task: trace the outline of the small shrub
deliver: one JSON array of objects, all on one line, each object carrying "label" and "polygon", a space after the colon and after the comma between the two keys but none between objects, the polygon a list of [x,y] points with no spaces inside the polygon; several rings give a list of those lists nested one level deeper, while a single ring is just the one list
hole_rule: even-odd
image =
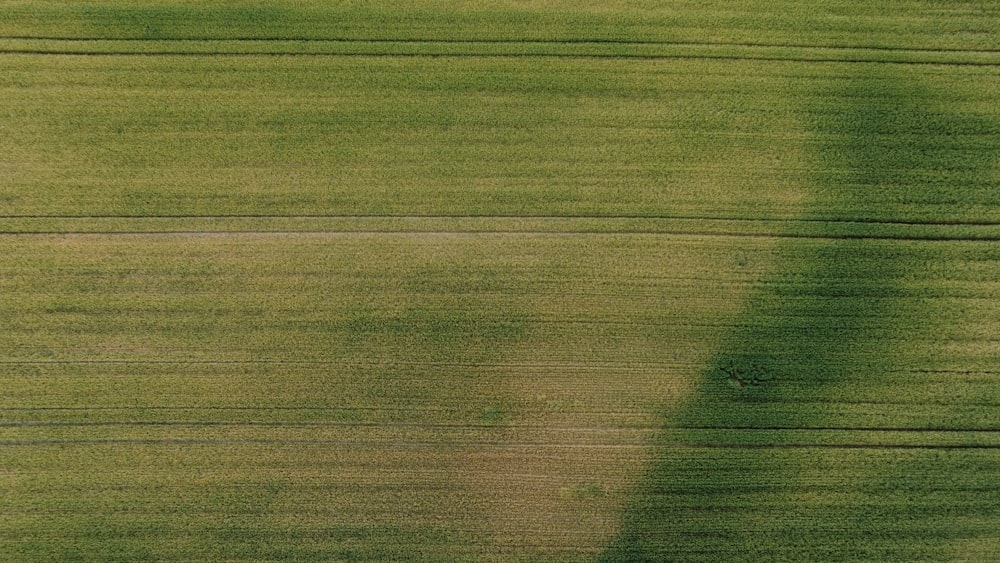
[{"label": "small shrub", "polygon": [[741,357],[728,357],[721,361],[717,368],[721,373],[725,375],[728,381],[740,388],[757,387],[773,379],[769,371],[763,363],[751,358]]}]

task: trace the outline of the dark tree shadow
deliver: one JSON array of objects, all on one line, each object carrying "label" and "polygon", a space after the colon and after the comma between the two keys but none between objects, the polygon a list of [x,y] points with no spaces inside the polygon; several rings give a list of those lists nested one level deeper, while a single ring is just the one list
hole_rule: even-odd
[{"label": "dark tree shadow", "polygon": [[[667,423],[658,457],[628,510],[621,533],[600,559],[604,561],[896,559],[940,557],[943,545],[972,533],[919,509],[921,495],[940,493],[939,477],[963,461],[934,451],[786,446],[816,439],[800,428],[872,427],[891,423],[878,404],[865,405],[852,400],[894,367],[892,343],[905,340],[908,327],[901,319],[921,317],[921,302],[901,290],[900,280],[921,275],[914,265],[938,259],[945,250],[940,243],[896,240],[817,238],[785,240],[778,272],[763,283],[730,335],[683,414]],[[948,114],[942,94],[923,89],[915,81],[881,75],[887,69],[859,66],[843,90],[816,94],[805,114],[819,137],[810,216],[872,220],[928,221],[928,212],[943,205],[963,205],[966,210],[998,203],[997,191],[985,189],[994,165],[989,151],[975,148],[969,137],[990,132],[990,125],[972,117]],[[982,513],[984,507],[970,495],[957,495],[951,509]],[[911,480],[897,478],[910,470],[918,476]]]}]

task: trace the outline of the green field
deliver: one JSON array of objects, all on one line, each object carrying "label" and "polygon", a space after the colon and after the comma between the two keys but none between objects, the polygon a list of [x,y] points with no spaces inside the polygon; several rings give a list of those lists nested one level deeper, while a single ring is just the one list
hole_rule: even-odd
[{"label": "green field", "polygon": [[0,561],[392,560],[453,561],[999,560],[1000,544],[1000,6],[984,1],[633,1],[545,0],[267,1],[13,0],[0,8]]}]

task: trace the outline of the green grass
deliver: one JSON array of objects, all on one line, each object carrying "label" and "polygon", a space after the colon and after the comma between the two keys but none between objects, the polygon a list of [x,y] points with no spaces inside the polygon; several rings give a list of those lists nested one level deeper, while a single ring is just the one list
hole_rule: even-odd
[{"label": "green grass", "polygon": [[[992,507],[1000,499],[982,472],[964,468],[996,457],[995,347],[971,343],[995,337],[991,304],[971,311],[942,287],[989,287],[996,251],[990,243],[959,241],[812,240],[800,242],[787,242],[780,270],[756,294],[696,396],[679,422],[687,431],[668,434],[670,448],[649,475],[624,531],[605,558],[609,560],[735,559],[774,560],[783,558],[897,560],[979,557],[954,548],[965,540],[989,534]],[[890,217],[925,200],[958,207],[989,205],[993,194],[961,181],[913,183],[912,176],[943,174],[974,178],[991,174],[993,163],[986,152],[953,149],[956,138],[991,130],[992,123],[934,106],[921,83],[910,77],[860,76],[832,98],[851,100],[841,109],[826,102],[814,113],[823,144],[815,187],[821,203],[874,218]],[[755,377],[733,383],[723,370],[736,360],[736,368]],[[848,471],[835,456],[871,451],[861,467],[852,456]],[[716,514],[709,534],[703,517],[706,511]],[[939,270],[925,268],[925,264],[949,264]],[[964,350],[957,369],[955,350]],[[687,474],[700,475],[694,482],[684,480]],[[696,502],[676,502],[690,495]]]},{"label": "green grass", "polygon": [[[12,559],[77,558],[232,558],[331,557],[389,558],[393,552],[426,559],[481,558],[496,550],[513,556],[594,553],[610,529],[604,516],[625,499],[632,477],[618,469],[641,463],[644,440],[668,391],[683,384],[704,360],[715,330],[699,324],[728,310],[739,283],[759,268],[736,269],[719,279],[720,292],[702,297],[697,281],[710,265],[764,253],[769,243],[693,236],[664,240],[660,236],[473,233],[317,233],[299,234],[15,236],[4,239],[2,362],[3,397],[0,406],[5,518],[16,534],[5,535],[0,551]],[[537,497],[537,513],[525,513],[511,503],[527,490]],[[625,443],[622,453],[604,447]]]},{"label": "green grass", "polygon": [[[754,103],[739,92],[741,77],[727,70],[693,85],[677,82],[689,74],[721,69],[711,63],[692,63],[688,70],[655,63],[620,64],[613,61],[514,61],[501,58],[488,60],[300,59],[159,58],[89,59],[14,56],[8,60],[10,81],[24,85],[8,87],[9,129],[18,133],[5,139],[9,180],[1,200],[6,214],[161,215],[186,214],[358,214],[477,215],[692,214],[710,198],[738,209],[749,202],[782,198],[782,190],[771,191],[776,183],[788,183],[767,159],[778,149],[738,138],[724,153],[732,160],[752,158],[756,185],[726,190],[723,170],[717,171],[722,185],[693,185],[687,170],[719,158],[719,144],[733,138],[729,115],[715,115],[714,104],[725,103],[755,127]],[[24,87],[36,94],[20,96]]]},{"label": "green grass", "polygon": [[[0,209],[7,215],[355,215],[607,215],[798,218],[804,212],[827,218],[873,218],[983,221],[996,219],[996,169],[941,162],[923,172],[917,167],[896,181],[928,186],[924,196],[894,202],[892,215],[864,209],[865,202],[816,193],[817,204],[805,212],[800,186],[813,180],[800,153],[819,149],[811,116],[774,102],[772,93],[788,87],[790,96],[820,109],[843,95],[842,65],[815,65],[821,76],[789,81],[799,63],[764,62],[451,59],[404,60],[358,57],[322,59],[126,57],[110,59],[13,55],[4,59],[5,130]],[[957,88],[928,92],[928,104],[945,104],[961,88],[960,112],[983,112],[997,92],[995,76],[987,70],[924,69]],[[973,124],[933,137],[942,157],[962,158],[970,146],[982,146],[985,155],[995,143],[995,130]],[[957,201],[947,188],[956,184],[977,194],[973,201]],[[836,167],[826,172],[846,184],[860,182]],[[877,197],[899,199],[908,192],[901,185]]]},{"label": "green grass", "polygon": [[729,2],[407,1],[381,7],[369,2],[29,1],[4,2],[0,15],[0,558],[13,561],[256,560],[993,560],[1000,554],[997,526],[1000,250],[998,13],[988,2]]},{"label": "green grass", "polygon": [[179,0],[148,2],[129,0],[83,2],[20,0],[6,3],[2,35],[69,38],[186,39],[223,38],[382,39],[601,40],[754,43],[833,46],[898,46],[928,48],[995,48],[997,8],[984,2],[964,1],[944,5],[923,0],[894,0],[876,7],[849,0],[828,1],[808,7],[792,0],[765,2],[750,0],[710,4],[695,1],[649,2],[616,2],[561,0],[524,1],[412,0],[383,5],[369,2],[344,2],[333,6],[321,0],[288,3],[210,0],[205,2]]}]

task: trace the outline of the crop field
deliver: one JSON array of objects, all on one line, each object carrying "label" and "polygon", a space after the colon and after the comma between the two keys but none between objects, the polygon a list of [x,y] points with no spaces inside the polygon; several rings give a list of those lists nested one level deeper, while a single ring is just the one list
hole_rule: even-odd
[{"label": "crop field", "polygon": [[12,0],[0,3],[0,561],[473,561],[1000,560],[1000,4],[982,0],[797,1],[463,0],[348,1]]}]

